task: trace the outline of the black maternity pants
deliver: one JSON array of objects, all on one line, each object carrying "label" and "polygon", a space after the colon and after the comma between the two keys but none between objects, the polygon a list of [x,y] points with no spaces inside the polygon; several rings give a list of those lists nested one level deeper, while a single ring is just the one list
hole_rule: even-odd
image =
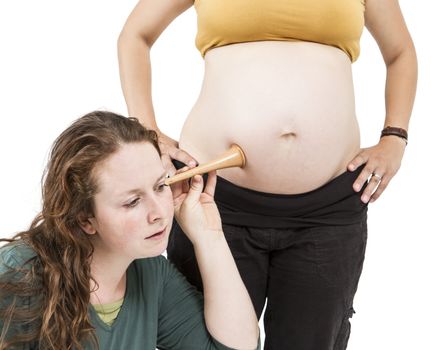
[{"label": "black maternity pants", "polygon": [[[217,178],[215,197],[222,219],[224,233],[240,273],[252,299],[256,313],[260,318],[266,301],[267,305],[264,316],[265,338],[264,350],[346,350],[350,329],[349,319],[354,312],[353,301],[362,269],[367,238],[367,205],[359,199],[367,184],[357,193],[351,187],[364,165],[353,172],[347,171],[317,189],[305,193],[289,195],[265,193],[240,187],[220,177]],[[168,257],[194,286],[202,291],[202,284],[192,245],[174,219],[168,247]],[[176,162],[175,166],[179,168],[183,165]]]}]

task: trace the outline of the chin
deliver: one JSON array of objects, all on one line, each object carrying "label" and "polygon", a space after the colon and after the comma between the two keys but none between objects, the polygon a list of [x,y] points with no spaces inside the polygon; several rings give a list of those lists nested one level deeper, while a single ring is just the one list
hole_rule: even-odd
[{"label": "chin", "polygon": [[146,252],[145,256],[142,256],[142,258],[149,258],[156,257],[161,255],[166,251],[168,243],[168,241],[167,239],[165,240],[156,246],[153,247]]}]

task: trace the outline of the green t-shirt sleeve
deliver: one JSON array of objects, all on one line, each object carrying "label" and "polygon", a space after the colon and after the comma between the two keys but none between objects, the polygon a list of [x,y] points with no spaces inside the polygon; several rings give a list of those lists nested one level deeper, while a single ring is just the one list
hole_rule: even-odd
[{"label": "green t-shirt sleeve", "polygon": [[211,337],[205,325],[204,314],[204,305],[202,293],[189,283],[186,279],[170,262],[163,258],[163,271],[164,281],[162,298],[159,305],[158,348],[161,350],[233,350]]},{"label": "green t-shirt sleeve", "polygon": [[[14,272],[15,269],[21,269],[26,267],[25,262],[32,257],[31,251],[22,247],[18,244],[12,244],[0,248],[0,278],[4,283],[11,280],[18,279],[21,272]],[[30,298],[20,298],[15,301],[13,296],[9,295],[5,298],[0,290],[1,299],[0,297],[0,308],[3,310],[13,303],[20,307],[24,307],[30,303]],[[12,322],[9,326],[5,335],[7,339],[11,338],[16,334],[26,332],[26,326]],[[13,349],[20,350],[34,350],[38,348],[34,342],[14,346]],[[4,330],[4,320],[0,318],[0,330]]]}]

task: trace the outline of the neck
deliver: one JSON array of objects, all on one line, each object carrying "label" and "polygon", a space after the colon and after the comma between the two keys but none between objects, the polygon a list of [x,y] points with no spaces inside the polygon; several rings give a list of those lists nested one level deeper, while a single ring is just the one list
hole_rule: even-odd
[{"label": "neck", "polygon": [[93,281],[91,281],[91,287],[90,302],[93,304],[105,304],[114,302],[124,298],[126,287],[126,272],[128,267],[132,261],[102,251],[96,247],[95,248],[91,265],[91,274],[97,283],[98,285],[98,289]]}]

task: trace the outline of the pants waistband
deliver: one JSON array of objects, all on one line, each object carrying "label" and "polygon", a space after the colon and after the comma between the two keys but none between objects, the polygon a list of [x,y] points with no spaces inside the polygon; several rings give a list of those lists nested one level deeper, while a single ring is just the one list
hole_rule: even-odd
[{"label": "pants waistband", "polygon": [[366,215],[368,204],[361,201],[360,197],[367,184],[367,181],[359,192],[353,191],[353,184],[365,165],[361,165],[354,172],[346,171],[320,187],[308,192],[296,194],[277,194],[261,192],[238,186],[219,176],[217,178],[217,184],[215,192],[215,199],[221,215],[223,223],[234,225],[248,226],[266,228],[301,228],[325,225],[347,225],[361,222]]}]

